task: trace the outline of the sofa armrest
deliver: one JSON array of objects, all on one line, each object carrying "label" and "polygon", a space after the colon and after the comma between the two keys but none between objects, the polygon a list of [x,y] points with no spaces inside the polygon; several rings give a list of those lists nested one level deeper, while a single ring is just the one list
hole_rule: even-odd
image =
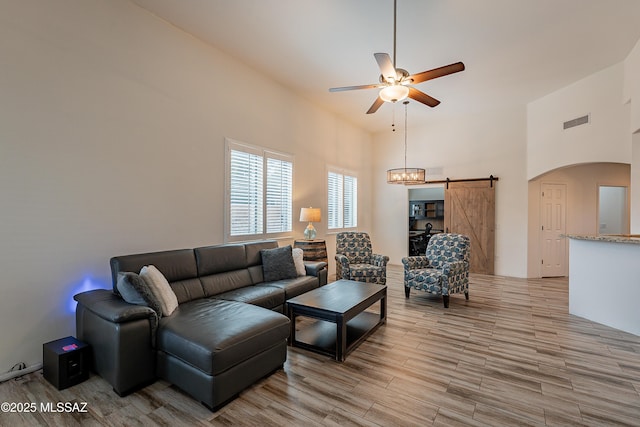
[{"label": "sofa armrest", "polygon": [[319,286],[323,286],[327,283],[328,277],[327,263],[320,261],[304,261],[306,273],[309,276],[313,276],[317,277],[319,282]]},{"label": "sofa armrest", "polygon": [[318,261],[304,261],[305,268],[306,272],[306,275],[313,276],[317,276],[322,269],[326,269],[327,268],[327,264],[326,262]]},{"label": "sofa armrest", "polygon": [[121,323],[134,320],[155,318],[154,322],[157,326],[158,319],[154,310],[145,306],[129,304],[109,290],[98,289],[96,290],[85,292],[75,295],[74,299],[88,310],[107,321],[115,323]]},{"label": "sofa armrest", "polygon": [[76,334],[79,339],[91,345],[93,370],[111,384],[115,392],[123,396],[156,380],[156,361],[155,338],[158,319],[156,312],[147,307],[129,304],[116,295],[110,290],[100,289],[81,293],[73,297],[78,303],[76,310]]}]

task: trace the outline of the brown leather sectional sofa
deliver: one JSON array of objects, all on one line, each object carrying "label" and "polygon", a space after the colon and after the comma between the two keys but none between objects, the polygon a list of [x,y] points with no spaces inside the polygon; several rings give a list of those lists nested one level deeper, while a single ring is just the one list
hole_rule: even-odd
[{"label": "brown leather sectional sofa", "polygon": [[[76,316],[77,337],[93,347],[93,369],[111,384],[116,394],[125,395],[161,378],[174,384],[214,411],[256,381],[281,367],[286,360],[290,321],[282,313],[286,300],[327,283],[326,262],[305,262],[307,276],[264,283],[260,250],[278,247],[276,241],[262,241],[245,244],[232,244],[113,257],[111,267],[114,290],[95,290],[78,294]],[[116,285],[119,272],[138,272],[144,265],[155,265],[166,278],[177,297],[179,306],[170,316],[160,318],[150,307],[126,303],[117,292]]]}]

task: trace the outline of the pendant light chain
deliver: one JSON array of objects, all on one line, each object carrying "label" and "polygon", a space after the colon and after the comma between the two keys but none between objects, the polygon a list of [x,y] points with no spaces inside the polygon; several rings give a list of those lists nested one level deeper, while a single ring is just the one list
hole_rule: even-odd
[{"label": "pendant light chain", "polygon": [[[402,103],[405,105],[404,136],[404,168],[387,169],[387,183],[392,184],[402,184],[406,185],[421,184],[425,183],[425,169],[421,168],[407,168],[408,137],[408,107],[409,101],[407,100]],[[395,107],[394,109],[394,124],[395,122]]]}]

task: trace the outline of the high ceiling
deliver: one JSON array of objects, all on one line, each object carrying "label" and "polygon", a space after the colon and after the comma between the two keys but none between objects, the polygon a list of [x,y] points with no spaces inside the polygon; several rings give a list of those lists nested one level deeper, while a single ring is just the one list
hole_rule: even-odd
[{"label": "high ceiling", "polygon": [[[640,0],[398,0],[397,65],[413,74],[459,61],[467,66],[463,72],[418,84],[417,88],[440,100],[441,104],[434,109],[414,103],[409,122],[419,123],[460,113],[479,111],[532,101],[624,59],[640,37]],[[378,95],[376,89],[329,93],[330,87],[377,83],[380,72],[372,54],[377,52],[393,53],[393,0],[132,0],[137,4],[176,26],[269,76],[292,90],[371,132],[389,129],[394,107],[386,103],[373,115],[364,114]]]}]

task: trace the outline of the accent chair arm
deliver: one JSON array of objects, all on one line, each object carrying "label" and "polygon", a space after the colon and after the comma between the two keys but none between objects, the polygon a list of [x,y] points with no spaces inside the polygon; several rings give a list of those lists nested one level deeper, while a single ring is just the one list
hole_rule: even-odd
[{"label": "accent chair arm", "polygon": [[348,269],[349,267],[349,259],[344,255],[340,254],[336,254],[335,257],[336,262],[338,263],[344,268]]},{"label": "accent chair arm", "polygon": [[460,288],[465,289],[468,285],[468,270],[469,266],[467,261],[454,261],[456,262],[445,263],[443,267],[442,286],[442,290],[441,288],[442,295],[450,295],[451,290],[460,289]]},{"label": "accent chair arm", "polygon": [[404,270],[407,271],[416,269],[427,268],[429,267],[429,259],[425,256],[411,256],[409,257],[403,257],[402,262],[404,266]]},{"label": "accent chair arm", "polygon": [[349,259],[345,255],[339,254],[335,254],[336,266],[336,280],[343,279],[350,279],[350,266]]},{"label": "accent chair arm", "polygon": [[376,254],[372,254],[371,257],[371,261],[372,265],[378,266],[381,267],[385,267],[389,261],[389,257],[385,255]]},{"label": "accent chair arm", "polygon": [[464,261],[455,261],[453,262],[445,263],[443,267],[443,274],[448,277],[451,277],[465,272],[465,270],[468,270],[468,262]]}]

